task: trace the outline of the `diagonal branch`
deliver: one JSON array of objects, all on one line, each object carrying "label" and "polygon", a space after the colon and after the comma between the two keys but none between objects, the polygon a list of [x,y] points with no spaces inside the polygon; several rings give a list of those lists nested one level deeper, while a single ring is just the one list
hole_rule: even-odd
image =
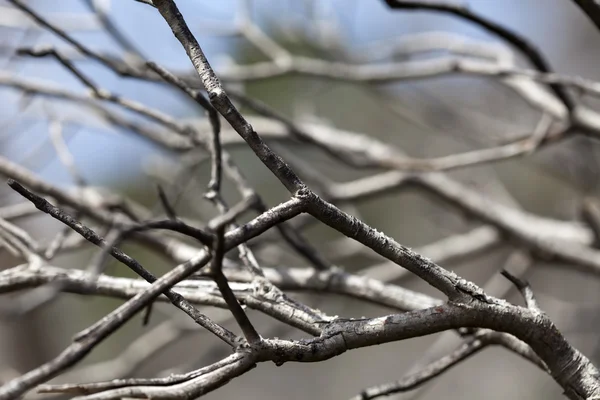
[{"label": "diagonal branch", "polygon": [[[549,63],[538,49],[525,38],[498,24],[486,18],[471,11],[466,7],[439,1],[386,0],[384,0],[390,8],[413,11],[423,10],[440,12],[456,16],[462,19],[472,22],[486,30],[500,37],[509,43],[518,50],[540,71],[547,73],[553,72]],[[553,91],[566,107],[570,111],[574,109],[576,104],[568,93],[561,85],[555,84],[550,85]]]},{"label": "diagonal branch", "polygon": [[[11,179],[7,184],[24,197],[32,202],[39,210],[48,214],[67,225],[92,243],[101,247],[107,246],[107,242],[92,230],[73,218],[68,214],[54,206],[44,199],[31,192],[17,182]],[[232,345],[235,343],[236,337],[233,333],[222,327],[216,324],[198,310],[181,295],[171,290],[167,290],[163,292],[171,301],[176,306],[186,313],[198,324],[208,330],[226,343]],[[157,278],[134,259],[129,256],[116,247],[111,247],[107,251],[116,259],[127,266],[140,276],[150,283],[156,282]]]},{"label": "diagonal branch", "polygon": [[[97,345],[114,332],[161,294],[182,280],[188,277],[209,262],[211,256],[205,251],[200,251],[195,257],[171,270],[153,283],[149,288],[138,294],[93,325],[77,335],[74,341],[55,358],[35,369],[10,381],[0,388],[0,400],[7,400],[15,398],[41,383],[45,382],[82,359]],[[294,198],[273,208],[240,227],[227,233],[225,237],[225,249],[230,249],[251,238],[259,235],[277,224],[294,217],[305,210],[306,204],[300,199]]]},{"label": "diagonal branch", "polygon": [[197,41],[189,29],[177,7],[173,1],[158,0],[153,3],[170,26],[175,36],[181,43],[197,71],[208,94],[211,103],[220,114],[225,118],[263,162],[290,192],[294,193],[304,188],[304,184],[285,162],[282,158],[272,151],[254,130],[248,122],[239,112],[230,100],[204,54]]},{"label": "diagonal branch", "polygon": [[594,24],[600,30],[600,1],[596,0],[573,0],[576,5],[581,9]]}]

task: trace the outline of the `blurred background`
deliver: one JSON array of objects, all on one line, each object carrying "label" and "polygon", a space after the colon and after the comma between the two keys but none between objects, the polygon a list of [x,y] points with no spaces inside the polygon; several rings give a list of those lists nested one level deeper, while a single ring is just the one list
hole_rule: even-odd
[{"label": "blurred background", "polygon": [[[180,121],[207,128],[206,115],[192,102],[167,86],[123,77],[87,57],[4,0],[0,2],[0,151],[3,157],[29,169],[48,182],[67,189],[79,186],[102,187],[129,197],[159,213],[156,185],[178,180],[182,188],[175,207],[180,215],[205,222],[217,213],[202,197],[211,171],[200,150],[171,151],[115,124],[87,104],[25,91],[13,84],[15,80],[51,83],[64,90],[85,95],[87,88],[53,58],[36,58],[16,53],[18,49],[50,45],[68,55],[99,87],[158,110]],[[346,82],[310,76],[288,75],[245,81],[224,78],[227,87],[262,101],[294,120],[363,133],[390,144],[415,157],[432,157],[496,145],[533,131],[543,115],[494,79],[461,75],[383,83]],[[439,13],[392,11],[380,0],[266,0],[238,1],[180,0],[177,4],[217,73],[231,67],[266,61],[265,54],[235,30],[240,21],[250,21],[292,54],[347,63],[405,61],[441,55],[404,52],[376,55],[382,44],[415,34],[444,32],[481,43],[500,54],[513,53],[507,45],[470,23]],[[319,364],[263,364],[206,397],[210,399],[243,398],[280,399],[348,399],[369,386],[398,379],[416,363],[433,356],[432,344],[460,342],[450,333],[351,351]],[[554,219],[579,220],[582,198],[598,195],[598,145],[586,137],[575,137],[522,158],[452,172],[448,175],[504,204]],[[156,9],[137,1],[73,0],[58,2],[34,0],[25,3],[96,52],[130,63],[142,56],[171,70],[193,75],[189,59]],[[185,317],[160,304],[148,327],[137,317],[93,351],[80,365],[92,366],[86,373],[87,380],[111,379],[117,375],[144,377],[194,369],[222,358],[229,350],[208,334],[190,328]],[[466,0],[470,9],[530,39],[558,72],[600,81],[598,41],[600,34],[572,2],[556,0]],[[65,294],[19,317],[0,319],[0,380],[7,380],[49,360],[69,344],[72,336],[121,304],[121,300]],[[401,397],[426,399],[503,398],[562,399],[560,386],[534,366],[501,348],[489,348],[424,386],[424,390]],[[444,203],[416,190],[394,192],[344,205],[345,209],[403,244],[418,248],[455,233],[468,231],[480,224]],[[538,261],[527,273],[541,305],[575,346],[598,363],[600,280],[556,264]],[[329,180],[342,183],[374,172],[353,170],[312,145],[267,139],[293,167],[298,159]],[[374,255],[341,246],[340,235],[317,223],[305,229],[306,237],[338,266],[354,271],[382,262]],[[442,265],[483,287],[510,261],[516,245],[505,243],[473,257],[448,262]],[[134,339],[157,328],[156,334],[174,334],[162,323],[174,319],[178,339],[131,370],[122,371],[107,362],[125,351]],[[231,144],[231,155],[270,207],[286,199],[289,194],[244,145]],[[393,311],[337,296],[301,293],[292,295],[330,314],[344,317],[384,315]],[[267,236],[274,242],[256,248],[259,263],[268,267],[303,266],[307,263],[289,250],[279,251],[277,236]],[[46,215],[34,214],[14,220],[42,243],[49,243],[63,227]],[[52,264],[82,269],[99,251],[88,244],[58,254]],[[156,274],[164,273],[175,264],[128,241],[123,248]],[[299,338],[305,335],[250,310],[249,315],[263,336]],[[74,174],[57,155],[56,130],[77,168]],[[403,277],[395,283],[431,294],[436,293],[414,277]],[[0,187],[0,206],[22,202],[8,187]],[[108,260],[107,273],[132,277],[125,267]],[[0,269],[20,263],[2,249]],[[231,205],[240,197],[230,184],[224,188]],[[53,382],[70,382],[77,372],[76,368]],[[226,319],[225,310],[206,310],[214,318]],[[152,124],[138,116],[124,113],[135,124]],[[519,296],[510,290],[506,298],[519,304]],[[3,302],[23,293],[3,295]],[[513,54],[516,65],[528,65]],[[119,31],[120,42],[110,32]],[[254,113],[241,107],[246,116]]]}]

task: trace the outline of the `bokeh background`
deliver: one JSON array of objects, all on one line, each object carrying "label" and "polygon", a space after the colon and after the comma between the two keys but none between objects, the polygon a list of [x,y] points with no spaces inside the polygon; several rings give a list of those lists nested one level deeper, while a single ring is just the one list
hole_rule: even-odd
[{"label": "bokeh background", "polygon": [[[231,85],[297,120],[315,122],[370,135],[393,144],[412,156],[434,156],[489,146],[533,130],[541,115],[504,86],[490,79],[458,76],[384,84],[347,83],[310,77],[288,76]],[[181,176],[184,163],[198,154],[175,154],[110,124],[80,105],[51,98],[27,95],[16,89],[0,86],[0,153],[54,184],[67,188],[73,186],[73,177],[57,157],[48,135],[53,120],[61,120],[65,139],[79,171],[91,187],[103,186],[157,209],[156,184]],[[426,12],[394,12],[377,0],[255,0],[250,3],[250,19],[290,52],[330,60],[353,61],[382,41],[419,32],[446,31],[489,42],[495,46],[504,44],[472,25],[449,16]],[[597,145],[589,139],[579,137],[521,159],[454,172],[450,175],[502,202],[544,216],[569,220],[580,219],[581,198],[598,194]],[[241,398],[281,399],[350,398],[368,386],[400,378],[442,335],[433,336],[352,351],[320,364],[263,364],[206,397],[210,399]],[[471,9],[531,39],[560,73],[600,80],[598,39],[600,34],[572,2],[560,0],[467,0]],[[56,355],[75,334],[120,304],[120,300],[66,295],[17,319],[0,319],[0,369],[4,378],[29,370]],[[561,391],[551,378],[507,351],[491,347],[431,382],[417,395],[422,399],[505,398],[560,399]],[[600,321],[600,281],[560,265],[538,262],[527,274],[542,306],[573,343],[596,362]],[[479,225],[454,209],[416,191],[402,191],[355,203],[346,209],[405,245],[417,247]],[[53,82],[77,93],[87,89],[56,61],[16,55],[16,48],[50,44],[76,57],[77,53],[70,45],[39,27],[8,3],[0,1],[0,74]],[[243,38],[225,36],[244,6],[240,1],[179,0],[178,5],[217,72],[232,62],[243,64],[264,60],[264,56]],[[146,58],[176,71],[191,71],[188,58],[156,10],[136,1],[104,1],[95,4],[109,9],[110,20]],[[195,105],[165,86],[120,77],[98,63],[83,59],[76,64],[104,88],[167,113],[181,121],[203,124],[205,117]],[[223,357],[228,350],[207,334],[191,329],[175,344],[158,353],[128,375],[139,377],[193,369]],[[26,3],[95,50],[118,56],[123,54],[84,1],[31,0]],[[160,305],[147,328],[136,318],[91,353],[81,365],[94,365],[122,353],[132,340],[171,317],[186,325],[186,320],[166,305]],[[482,286],[506,264],[515,246],[502,245],[476,257],[444,265]],[[285,157],[299,157],[333,181],[343,181],[363,176],[308,145],[272,143]],[[286,198],[285,191],[244,145],[232,147],[232,155],[270,206]],[[176,210],[182,214],[206,222],[216,212],[201,196],[210,176],[207,163],[194,168]],[[327,228],[313,225],[306,231],[308,239],[341,266],[352,271],[381,262],[374,256],[349,250],[334,253],[332,246],[340,238]],[[391,311],[342,297],[300,294],[294,296],[335,316],[383,315]],[[46,215],[36,215],[17,222],[41,241],[49,240],[61,227]],[[300,338],[303,334],[281,326],[256,313],[249,313],[262,335]],[[130,243],[124,248],[157,274],[172,267],[169,262]],[[97,252],[91,245],[58,257],[54,263],[82,269]],[[284,254],[258,250],[259,261],[272,266],[303,266],[305,262],[289,252]],[[398,282],[411,288],[433,293],[424,283],[409,277]],[[0,187],[0,205],[19,202],[7,187]],[[110,367],[90,370],[90,378],[110,378]],[[123,266],[111,262],[108,272],[130,276]],[[0,269],[17,263],[2,250]],[[209,315],[225,319],[225,311],[211,310]],[[226,188],[232,204],[236,191]],[[519,302],[518,296],[511,291],[509,300]],[[443,340],[458,342],[450,333]],[[68,381],[68,374],[55,382]]]}]

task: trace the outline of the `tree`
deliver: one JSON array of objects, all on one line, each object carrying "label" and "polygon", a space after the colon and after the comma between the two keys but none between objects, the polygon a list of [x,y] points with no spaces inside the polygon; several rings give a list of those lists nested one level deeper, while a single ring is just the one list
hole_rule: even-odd
[{"label": "tree", "polygon": [[[232,62],[215,70],[177,5],[171,0],[138,1],[137,8],[151,11],[164,30],[168,27],[193,64],[193,73],[170,70],[149,60],[119,28],[100,2],[85,1],[99,23],[124,52],[119,58],[98,51],[23,0],[8,0],[11,5],[77,50],[74,54],[53,46],[38,47],[18,46],[16,56],[53,60],[86,88],[86,93],[8,73],[0,75],[0,84],[26,96],[74,104],[79,124],[106,124],[153,142],[179,168],[166,168],[165,161],[152,171],[158,184],[159,213],[145,195],[140,201],[89,185],[64,142],[63,129],[70,120],[48,108],[46,116],[57,157],[73,175],[77,191],[64,190],[7,158],[0,158],[0,173],[8,178],[8,186],[28,202],[4,207],[0,224],[1,244],[21,262],[0,272],[0,293],[27,291],[6,301],[6,314],[22,317],[69,293],[124,299],[118,307],[74,336],[61,352],[28,372],[5,373],[0,399],[14,399],[33,390],[91,399],[146,398],[196,398],[220,388],[258,365],[325,362],[348,351],[445,332],[461,339],[458,346],[391,383],[381,383],[363,390],[356,398],[367,399],[412,390],[452,369],[479,351],[496,344],[517,355],[552,378],[569,399],[600,399],[600,375],[593,361],[577,349],[538,302],[524,275],[551,262],[588,281],[600,272],[600,207],[592,194],[581,201],[583,221],[560,219],[521,209],[508,193],[490,195],[485,188],[468,185],[456,172],[520,157],[532,158],[540,152],[583,138],[574,148],[593,156],[593,141],[600,135],[599,114],[581,98],[598,96],[597,82],[555,73],[542,53],[525,37],[464,7],[440,2],[386,0],[390,13],[420,11],[445,14],[469,22],[504,42],[505,47],[444,33],[409,35],[354,54],[326,29],[317,44],[294,37],[289,46],[252,20],[249,4],[244,3],[231,29],[218,23],[218,34],[243,37],[264,55],[246,54],[253,62]],[[435,78],[452,74],[487,78],[512,90],[510,99],[537,124],[531,133],[501,137],[502,143],[431,157],[427,147],[425,158],[407,156],[390,136],[388,143],[374,136],[375,130],[391,128],[377,116],[367,117],[371,95],[382,105],[394,107],[393,97],[380,85],[406,80]],[[115,360],[81,367],[79,362],[144,309],[144,325],[150,323],[154,303],[169,302],[209,334],[219,352],[203,358],[202,367],[149,377],[135,377],[149,359],[181,339],[191,329],[168,317],[133,340]],[[416,251],[367,224],[349,205],[412,188],[449,206],[440,219],[462,229]],[[310,121],[299,121],[254,95],[250,82],[300,77],[273,87],[284,92],[299,84],[313,87],[312,103],[324,97],[346,111],[339,118],[367,127],[364,133],[344,129],[314,112]],[[177,99],[187,111],[191,101],[206,117],[181,117],[179,108],[152,108],[153,99],[134,100],[99,85],[100,76],[83,69],[80,62],[91,60],[119,76],[121,83],[152,84]],[[484,288],[444,267],[471,257],[490,262],[491,248],[511,249],[503,268],[491,265],[505,280],[494,276]],[[332,293],[388,308],[374,316],[334,315],[324,310]],[[64,225],[52,240],[43,242],[11,220],[32,215],[38,210]],[[210,161],[209,178],[200,196],[187,193],[188,209],[177,204],[204,161]],[[65,256],[90,242],[101,249],[84,268],[69,268]],[[399,212],[408,232],[418,234],[423,218],[391,207],[377,213],[386,216]],[[412,290],[399,283],[411,273],[439,293]],[[109,257],[128,267],[137,277],[105,269]],[[576,2],[596,25],[599,7],[591,2]],[[280,325],[264,323],[258,313],[303,332],[299,340]],[[248,149],[260,165],[229,152],[234,145]],[[533,164],[546,177],[559,174],[538,158]],[[523,306],[504,300],[511,286],[522,296]],[[67,371],[75,383],[49,382]],[[164,271],[152,264],[165,260],[176,265]],[[275,183],[286,190],[265,194],[263,189]],[[357,270],[375,256],[386,261]],[[212,312],[212,308],[224,308],[232,321]],[[296,292],[321,293],[327,297],[298,296]],[[526,185],[542,191],[545,184],[527,181]],[[449,56],[417,57],[443,50]],[[457,211],[467,216],[466,224],[457,223]],[[375,61],[403,56],[409,58],[383,63]],[[123,247],[131,242],[148,252]],[[428,124],[446,118],[429,115]],[[203,219],[209,204],[213,214]],[[350,181],[338,176],[353,173]]]}]

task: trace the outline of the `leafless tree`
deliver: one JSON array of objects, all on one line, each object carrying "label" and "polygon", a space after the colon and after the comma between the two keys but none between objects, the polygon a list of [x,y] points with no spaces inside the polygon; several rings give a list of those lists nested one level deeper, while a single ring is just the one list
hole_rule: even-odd
[{"label": "leafless tree", "polygon": [[[600,95],[600,82],[555,72],[544,55],[527,38],[463,6],[441,1],[369,0],[397,15],[415,12],[448,15],[488,33],[495,41],[480,41],[452,33],[428,32],[392,38],[357,51],[345,48],[331,27],[313,19],[309,26],[320,51],[310,56],[292,51],[253,18],[250,2],[241,1],[235,20],[225,23],[202,20],[202,33],[245,40],[261,53],[259,61],[239,63],[230,60],[214,70],[185,15],[173,0],[139,0],[134,6],[157,17],[148,31],[169,28],[194,68],[174,70],[149,60],[115,22],[104,1],[83,0],[88,12],[76,16],[42,11],[34,1],[10,0],[0,8],[0,25],[22,36],[3,41],[0,86],[21,102],[2,130],[22,132],[30,117],[26,110],[34,99],[42,99],[41,119],[47,122],[49,142],[44,142],[73,178],[74,189],[56,186],[9,156],[0,157],[0,172],[20,200],[0,207],[0,237],[4,263],[0,275],[1,309],[5,325],[27,317],[72,294],[118,298],[124,302],[76,335],[63,349],[29,370],[0,358],[0,399],[60,395],[90,400],[131,398],[190,399],[210,393],[266,362],[282,365],[323,362],[355,349],[446,332],[409,372],[390,383],[380,382],[357,393],[355,399],[371,399],[403,392],[417,393],[424,384],[462,364],[481,350],[498,345],[551,377],[569,399],[600,399],[600,374],[591,355],[577,349],[537,300],[525,276],[552,263],[568,273],[594,281],[600,273],[600,203],[586,190],[578,190],[581,217],[557,218],[523,209],[498,183],[469,185],[474,170],[514,158],[529,159],[580,140],[566,162],[584,162],[590,172],[584,180],[596,180],[589,151],[600,136],[600,116],[592,100]],[[328,89],[354,82],[377,101],[376,109],[395,106],[387,87],[401,81],[422,81],[451,75],[483,78],[506,89],[524,112],[530,131],[522,134],[495,120],[494,129],[476,147],[434,156],[428,147],[423,158],[408,156],[394,140],[380,141],[375,131],[390,126],[374,124],[363,132],[340,127],[319,117],[306,101],[299,105],[306,115],[297,118],[250,95],[247,85],[291,76],[310,77]],[[158,183],[154,208],[108,189],[91,185],[68,146],[65,130],[93,124],[143,138],[164,151],[148,170],[148,179]],[[394,192],[398,197],[410,190],[447,205],[443,218],[465,219],[460,229],[442,228],[441,239],[413,250],[367,224],[358,203]],[[187,119],[120,94],[87,69],[90,61],[117,76],[119,84],[154,85],[184,105],[194,104],[206,117]],[[190,334],[205,330],[218,341],[198,340],[187,352],[204,363],[148,372],[150,377],[138,376],[151,358],[168,359],[169,349]],[[142,332],[109,360],[81,365],[85,357],[139,313],[144,312]],[[77,91],[53,81],[30,79],[16,70],[23,60],[60,66],[85,89]],[[467,262],[490,263],[489,253],[500,247],[510,250],[503,266],[493,265],[494,275],[481,286],[449,270]],[[380,306],[378,316],[334,315],[327,311],[333,294]],[[103,30],[122,51],[119,56],[98,51],[74,32],[81,27]],[[576,0],[572,6],[600,27],[600,4]],[[269,172],[286,191],[267,195],[253,182]],[[409,216],[410,212],[394,206],[379,213],[406,215],[408,232],[417,232],[426,215]],[[210,162],[210,178],[199,194],[190,194],[190,179],[200,179],[198,167]],[[23,37],[44,32],[62,40],[58,45],[30,46]],[[231,148],[250,149],[263,166],[244,167]],[[1,349],[30,347],[32,340],[23,329],[24,340],[3,336]],[[138,278],[107,270],[110,257],[129,268]],[[326,225],[341,235],[321,241],[313,229]],[[91,243],[100,248],[90,259],[72,258]],[[144,263],[123,247],[132,243],[147,251]],[[200,213],[184,217],[179,207],[183,198]],[[431,287],[407,288],[408,277],[415,276]],[[196,323],[170,312],[159,304],[169,302]],[[166,259],[170,266],[160,277],[151,272]],[[507,300],[511,288],[516,288],[523,305]],[[44,224],[50,217],[62,225],[53,231]],[[162,312],[161,322],[151,322],[153,307]],[[320,162],[293,149],[320,153]],[[352,106],[346,113],[368,113]],[[301,35],[289,27],[288,36]]]}]

